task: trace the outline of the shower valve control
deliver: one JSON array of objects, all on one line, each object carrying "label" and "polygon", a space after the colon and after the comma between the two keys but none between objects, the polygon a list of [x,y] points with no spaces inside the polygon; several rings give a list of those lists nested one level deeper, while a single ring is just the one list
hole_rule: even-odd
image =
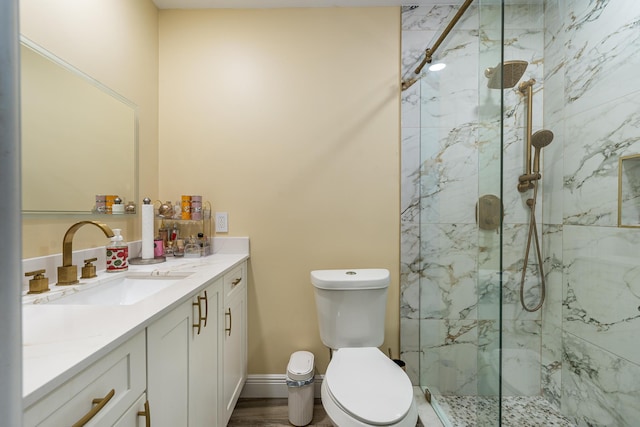
[{"label": "shower valve control", "polygon": [[476,205],[476,220],[480,229],[487,230],[498,230],[503,216],[503,207],[500,198],[494,195],[482,195]]}]

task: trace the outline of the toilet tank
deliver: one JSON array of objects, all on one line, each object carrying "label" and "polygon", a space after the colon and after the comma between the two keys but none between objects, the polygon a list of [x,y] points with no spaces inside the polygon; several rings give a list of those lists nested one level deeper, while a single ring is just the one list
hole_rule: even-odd
[{"label": "toilet tank", "polygon": [[320,334],[323,343],[328,347],[334,349],[350,347],[379,347],[384,341],[385,316],[387,291],[390,281],[389,271],[385,269],[346,269],[344,270],[317,270],[311,272],[311,281],[314,287]]}]

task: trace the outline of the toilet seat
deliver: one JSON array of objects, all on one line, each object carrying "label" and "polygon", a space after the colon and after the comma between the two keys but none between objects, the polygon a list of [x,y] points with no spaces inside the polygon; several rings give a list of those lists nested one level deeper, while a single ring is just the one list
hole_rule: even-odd
[{"label": "toilet seat", "polygon": [[334,354],[325,374],[324,380],[327,390],[333,401],[352,417],[366,424],[373,425],[389,425],[394,424],[403,419],[409,411],[413,402],[413,391],[411,383],[405,372],[377,348],[367,347],[363,348],[345,348],[337,350]]}]

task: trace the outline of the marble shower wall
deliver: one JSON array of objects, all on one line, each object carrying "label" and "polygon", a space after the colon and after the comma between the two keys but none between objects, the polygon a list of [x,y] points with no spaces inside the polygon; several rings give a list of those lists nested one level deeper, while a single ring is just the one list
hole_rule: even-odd
[{"label": "marble shower wall", "polygon": [[545,235],[549,235],[546,261],[553,276],[550,299],[543,314],[543,363],[547,385],[545,391],[547,398],[561,405],[562,412],[580,426],[636,426],[640,417],[640,271],[640,229],[617,228],[618,157],[640,153],[640,3],[634,0],[604,0],[596,2],[547,0],[545,30],[545,122],[557,135],[544,155],[544,174],[549,177],[544,186]]},{"label": "marble shower wall", "polygon": [[[499,237],[495,231],[478,230],[474,209],[480,195],[500,195],[500,90],[487,88],[487,80],[481,70],[500,63],[500,7],[471,6],[434,55],[434,62],[444,61],[448,66],[440,72],[427,72],[421,81],[402,93],[402,180],[401,351],[414,384],[426,385],[435,393],[463,395],[495,395],[497,391],[498,314],[502,303],[505,392],[520,395],[539,395],[541,386],[541,313],[530,314],[520,308],[518,288],[522,269],[528,218],[527,198],[532,195],[516,191],[517,178],[523,171],[525,113],[526,99],[514,89],[505,89],[504,207],[505,211],[504,259],[505,297],[499,300]],[[530,64],[522,80],[533,78],[538,81],[534,88],[534,130],[542,125],[543,51],[543,4],[507,7],[505,37],[510,41],[505,47],[505,58],[526,60]],[[458,10],[458,6],[403,7],[403,71],[410,73],[415,67],[426,47],[433,43]],[[538,299],[537,261],[532,255],[527,276],[527,302],[533,306]]]},{"label": "marble shower wall", "polygon": [[[540,394],[580,426],[633,426],[640,418],[640,234],[640,229],[616,228],[618,157],[640,153],[640,3],[634,0],[541,0],[532,5],[508,6],[505,12],[505,59],[526,59],[530,64],[523,79],[534,78],[534,131],[543,127],[554,131],[554,141],[543,150],[542,202],[536,215],[542,219],[547,296],[542,312],[531,314],[518,308],[518,289],[528,217],[524,196],[512,190],[521,171],[525,100],[513,90],[505,90],[504,187],[505,224],[503,240],[504,292],[503,299],[504,391],[508,394]],[[496,258],[497,235],[476,229],[473,207],[479,195],[494,193],[499,177],[499,150],[493,142],[499,137],[499,124],[485,114],[499,102],[498,94],[486,89],[481,70],[500,60],[492,52],[500,37],[492,23],[497,12],[483,6],[482,13],[472,7],[435,56],[449,64],[440,74],[430,73],[402,95],[402,240],[401,348],[413,381],[445,394],[495,394],[495,359],[499,301]],[[403,69],[408,70],[454,15],[457,6],[403,8]],[[538,296],[535,257],[530,258],[527,299],[533,304]]]}]

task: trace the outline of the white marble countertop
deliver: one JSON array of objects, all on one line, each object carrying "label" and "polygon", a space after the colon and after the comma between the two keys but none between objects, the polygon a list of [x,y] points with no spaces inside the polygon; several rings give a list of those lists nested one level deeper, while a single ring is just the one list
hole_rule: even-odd
[{"label": "white marble countertop", "polygon": [[[117,347],[202,289],[212,280],[220,277],[249,258],[248,237],[245,244],[237,240],[227,249],[214,247],[214,254],[200,258],[177,258],[167,257],[167,261],[159,264],[130,266],[128,272],[116,273],[98,272],[98,277],[90,280],[96,281],[113,278],[115,274],[125,274],[133,272],[194,272],[191,275],[135,304],[119,306],[61,305],[47,304],[27,296],[23,305],[23,403],[26,408]],[[42,299],[55,297],[54,290],[42,295]]]}]

